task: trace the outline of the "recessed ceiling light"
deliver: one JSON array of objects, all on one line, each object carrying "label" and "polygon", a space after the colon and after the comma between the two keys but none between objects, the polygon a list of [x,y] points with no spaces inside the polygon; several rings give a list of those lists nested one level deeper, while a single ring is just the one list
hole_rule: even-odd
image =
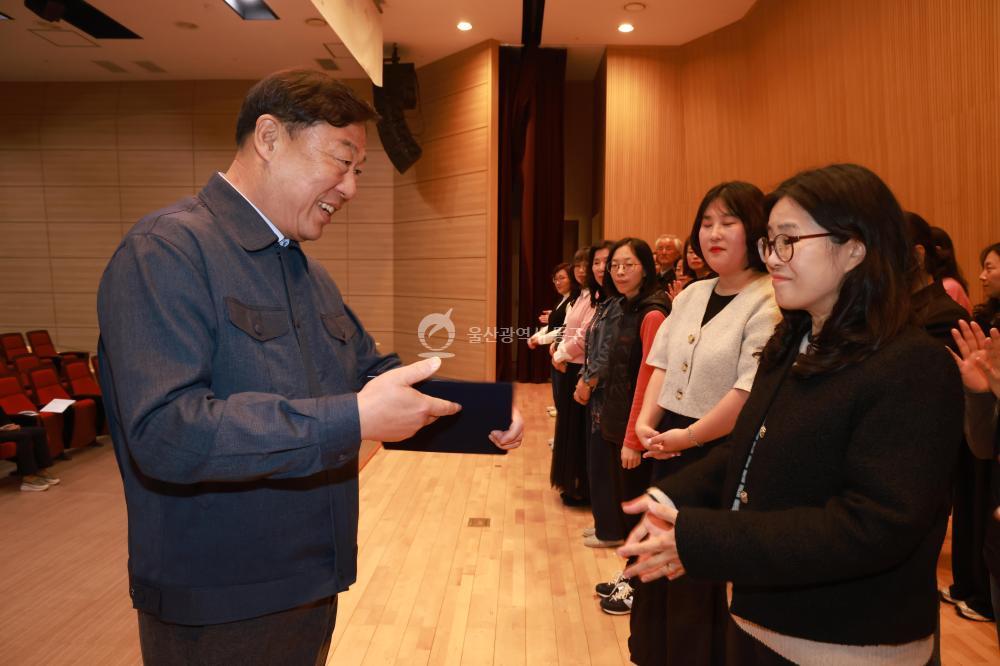
[{"label": "recessed ceiling light", "polygon": [[646,7],[645,3],[639,2],[630,2],[624,5],[624,10],[631,12],[638,12],[643,11]]},{"label": "recessed ceiling light", "polygon": [[461,21],[457,24],[457,28],[461,31],[467,31],[471,30],[473,26],[470,22],[466,21]]},{"label": "recessed ceiling light", "polygon": [[316,17],[312,17],[305,20],[305,25],[312,27],[323,27],[327,26],[327,22],[324,19]]},{"label": "recessed ceiling light", "polygon": [[194,30],[198,29],[198,25],[192,22],[184,21],[178,21],[174,23],[175,27],[186,30]]},{"label": "recessed ceiling light", "polygon": [[623,23],[618,26],[617,31],[624,33],[630,33],[634,30],[634,26],[630,23]]}]

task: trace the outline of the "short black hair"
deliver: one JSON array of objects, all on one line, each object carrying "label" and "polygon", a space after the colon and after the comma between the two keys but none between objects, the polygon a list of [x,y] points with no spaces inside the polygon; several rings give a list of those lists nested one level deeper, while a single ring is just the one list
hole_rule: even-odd
[{"label": "short black hair", "polygon": [[704,256],[700,243],[699,234],[703,217],[710,204],[717,199],[721,199],[728,211],[740,220],[744,228],[748,266],[755,271],[765,273],[767,269],[758,252],[757,243],[760,238],[766,235],[766,217],[764,213],[764,195],[760,189],[752,184],[740,181],[732,181],[718,184],[709,190],[703,198],[696,214],[689,240],[696,254],[704,260]]},{"label": "short black hair", "polygon": [[357,97],[349,87],[327,75],[313,70],[294,69],[276,72],[256,83],[248,92],[243,102],[237,119],[236,134],[236,146],[242,146],[248,136],[253,134],[258,118],[265,114],[273,115],[281,121],[290,135],[299,129],[323,122],[336,127],[345,127],[352,124],[378,120],[379,116],[371,105]]},{"label": "short black hair", "polygon": [[[596,257],[597,252],[606,248],[609,252],[608,262],[610,262],[610,250],[615,241],[603,240],[594,245],[589,248],[587,272],[588,271],[587,285],[590,292],[590,301],[595,307],[599,302],[605,298],[606,292],[604,284],[597,282],[596,277],[593,271],[593,263]],[[605,269],[604,281],[606,282],[608,278],[608,271]]]}]

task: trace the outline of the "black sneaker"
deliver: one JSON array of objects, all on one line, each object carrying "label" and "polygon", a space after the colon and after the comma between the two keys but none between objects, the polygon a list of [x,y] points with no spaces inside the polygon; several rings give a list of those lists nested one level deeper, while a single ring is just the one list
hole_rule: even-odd
[{"label": "black sneaker", "polygon": [[595,591],[600,597],[605,598],[611,596],[617,587],[624,580],[623,572],[619,571],[615,575],[610,581],[598,583],[595,587]]},{"label": "black sneaker", "polygon": [[600,604],[602,611],[609,614],[616,615],[625,615],[631,612],[633,597],[633,589],[627,580],[623,580],[609,597],[601,599]]}]

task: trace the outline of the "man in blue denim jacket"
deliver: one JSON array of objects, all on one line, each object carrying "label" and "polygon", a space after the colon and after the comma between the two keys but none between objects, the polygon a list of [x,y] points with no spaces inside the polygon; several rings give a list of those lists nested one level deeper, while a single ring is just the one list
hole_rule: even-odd
[{"label": "man in blue denim jacket", "polygon": [[[237,155],[227,172],[214,175],[198,195],[146,216],[128,232],[105,271],[99,291],[101,381],[106,390],[109,424],[124,484],[129,517],[130,593],[139,616],[141,650],[146,664],[241,663],[325,663],[336,612],[336,595],[355,581],[358,502],[358,452],[360,440],[402,440],[439,416],[456,413],[458,405],[424,396],[410,386],[434,373],[441,361],[432,359],[401,368],[397,355],[382,356],[326,271],[303,253],[300,242],[318,239],[334,212],[354,196],[365,157],[366,122],[375,118],[374,111],[342,85],[315,71],[286,71],[268,77],[250,89],[237,121]],[[513,447],[520,443],[521,424],[491,435],[498,446]]]}]

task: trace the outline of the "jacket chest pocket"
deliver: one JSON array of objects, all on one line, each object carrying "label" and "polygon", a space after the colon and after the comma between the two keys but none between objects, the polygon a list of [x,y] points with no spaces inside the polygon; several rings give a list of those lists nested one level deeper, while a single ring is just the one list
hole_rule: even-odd
[{"label": "jacket chest pocket", "polygon": [[251,337],[260,342],[265,342],[285,335],[289,330],[289,324],[286,310],[280,307],[258,306],[247,305],[232,297],[226,297],[225,301],[230,322]]},{"label": "jacket chest pocket", "polygon": [[357,327],[345,313],[328,313],[322,315],[322,320],[325,328],[329,335],[344,344],[348,343],[357,333]]}]

